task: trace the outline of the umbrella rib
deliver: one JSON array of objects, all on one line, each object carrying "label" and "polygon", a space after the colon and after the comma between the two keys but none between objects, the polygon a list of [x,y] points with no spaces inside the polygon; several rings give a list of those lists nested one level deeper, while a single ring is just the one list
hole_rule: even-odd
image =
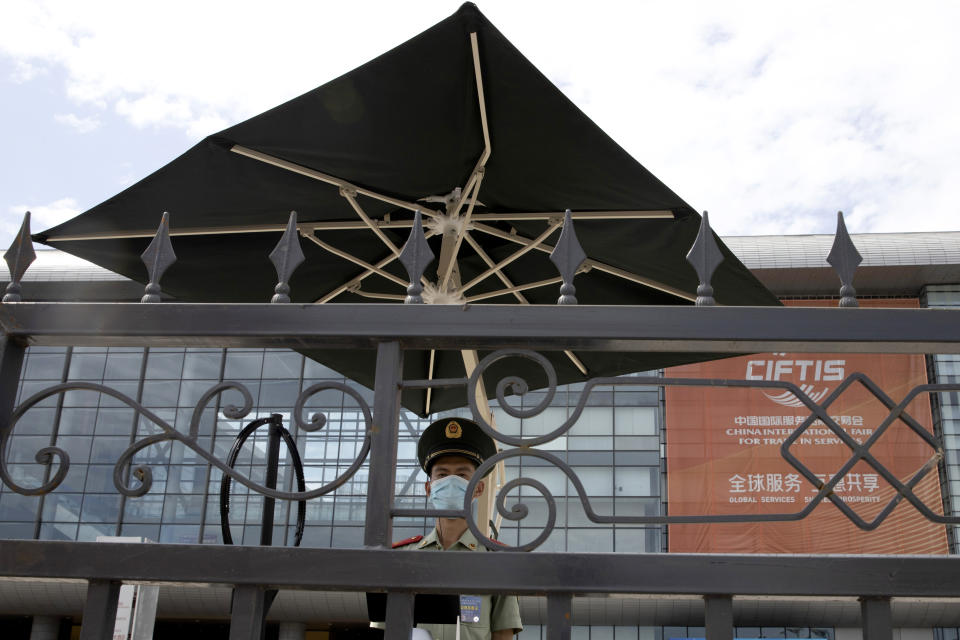
[{"label": "umbrella rib", "polygon": [[[528,305],[531,303],[519,292],[524,289],[533,288],[563,281],[561,277],[557,277],[552,279],[526,285],[514,286],[512,282],[501,270],[495,271],[500,280],[509,288],[498,292],[495,295],[500,295],[506,293],[512,293],[522,305]],[[489,267],[494,267],[494,262],[469,232],[465,236],[468,243]],[[588,371],[580,359],[571,350],[564,350],[564,352],[574,365],[580,370],[583,375],[588,375]],[[468,299],[467,301],[470,302],[482,299],[483,294]]]},{"label": "umbrella rib", "polygon": [[[571,213],[573,220],[596,219],[602,220],[615,219],[674,219],[674,214],[669,211],[659,211],[625,210],[623,211],[583,211]],[[558,211],[556,212],[543,212],[501,213],[491,212],[474,214],[473,219],[481,221],[512,221],[535,220],[547,220],[556,216],[563,216],[565,212]]]},{"label": "umbrella rib", "polygon": [[[659,282],[650,278],[589,258],[583,264],[584,268],[596,269],[614,276],[661,291],[692,302],[696,300],[696,296],[674,287]],[[473,229],[519,244],[530,245],[535,241],[520,235],[502,231],[496,228],[480,223],[474,222]],[[541,243],[534,248],[540,251],[548,253],[552,251],[554,247],[545,243]]]},{"label": "umbrella rib", "polygon": [[359,204],[352,193],[345,189],[341,189],[341,194],[350,204],[364,223],[391,251],[394,255],[399,257],[400,251],[393,243],[365,212]]},{"label": "umbrella rib", "polygon": [[484,149],[481,154],[464,190],[453,211],[447,214],[452,218],[456,218],[469,194],[469,202],[467,211],[459,228],[450,253],[450,257],[446,264],[441,265],[441,272],[438,279],[439,288],[443,291],[447,288],[462,241],[475,206],[484,173],[485,165],[491,156],[492,150],[491,140],[489,132],[482,73],[480,64],[478,40],[476,32],[470,32],[470,39],[482,133],[484,140]]},{"label": "umbrella rib", "polygon": [[381,293],[365,291],[361,290],[359,287],[348,289],[350,292],[365,298],[398,301],[403,301],[406,296],[398,294]]},{"label": "umbrella rib", "polygon": [[[466,298],[467,303],[471,303],[491,298],[513,293],[514,294],[527,290],[555,284],[562,282],[562,277],[558,277],[553,278],[520,285],[513,285],[506,288],[471,296]],[[523,304],[529,304],[525,299],[520,302]]]},{"label": "umbrella rib", "polygon": [[[436,351],[431,348],[429,358],[428,375],[427,380],[433,380],[434,374],[435,359]],[[432,396],[432,387],[428,387],[426,390],[425,406],[424,411],[426,415],[430,415],[430,408]]]},{"label": "umbrella rib", "polygon": [[[318,304],[325,303],[346,291],[363,280],[377,272],[373,269],[367,269],[367,270],[319,298],[313,303]],[[378,270],[398,258],[394,255],[389,255],[379,261],[375,266]],[[437,233],[429,229],[425,234],[426,239],[431,237]],[[307,235],[307,238],[313,240],[315,236]],[[404,288],[409,283],[404,283]]]},{"label": "umbrella rib", "polygon": [[[375,273],[404,287],[408,285],[403,279],[388,272],[377,266],[373,265],[342,250],[336,248],[321,240],[312,234],[308,234],[307,238],[322,248],[335,255],[363,267],[372,273]],[[392,260],[396,256],[391,256]]]},{"label": "umbrella rib", "polygon": [[409,202],[381,194],[374,191],[357,186],[347,181],[325,173],[258,151],[239,145],[232,145],[230,151],[249,158],[317,180],[373,198],[392,205],[412,211],[420,210],[422,214],[433,217],[441,217],[440,213],[416,203]]},{"label": "umbrella rib", "polygon": [[461,293],[465,292],[476,284],[493,274],[542,244],[546,239],[560,227],[563,223],[562,219],[558,221],[550,223],[545,231],[534,240],[524,239],[528,242],[521,242],[525,246],[515,253],[476,277],[465,285],[460,288]]}]

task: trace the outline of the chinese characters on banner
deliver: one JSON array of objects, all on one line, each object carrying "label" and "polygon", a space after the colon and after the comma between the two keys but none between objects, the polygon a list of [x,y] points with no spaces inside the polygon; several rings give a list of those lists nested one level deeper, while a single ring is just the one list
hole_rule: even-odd
[{"label": "chinese characters on banner", "polygon": [[[669,516],[690,515],[797,513],[806,507],[818,490],[780,455],[781,444],[812,413],[790,392],[781,388],[667,387],[666,395],[667,472]],[[669,552],[773,553],[947,554],[946,527],[930,522],[904,499],[877,529],[868,532],[858,528],[827,499],[802,520],[789,522],[693,525],[685,524],[669,526]],[[668,369],[664,375],[671,378],[704,378],[790,381],[799,387],[821,406],[850,374],[861,371],[898,404],[914,386],[927,382],[923,355],[879,354],[761,353]],[[903,483],[935,458],[935,450],[904,423],[897,419],[869,450]],[[890,412],[872,393],[859,383],[852,384],[825,411],[857,442],[866,442]],[[864,519],[871,521],[897,494],[874,467],[860,460],[836,485],[833,492]],[[819,419],[809,426],[789,450],[824,483],[852,457],[852,451]],[[915,492],[936,514],[943,514],[938,474],[935,466],[915,488]],[[906,411],[929,431],[932,424],[929,394],[919,394]],[[861,306],[917,306],[916,300],[867,300]]]}]

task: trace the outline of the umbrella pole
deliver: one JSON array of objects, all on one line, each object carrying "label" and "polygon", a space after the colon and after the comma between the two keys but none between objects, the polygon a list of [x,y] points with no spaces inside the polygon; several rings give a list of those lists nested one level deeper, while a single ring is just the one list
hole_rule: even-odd
[{"label": "umbrella pole", "polygon": [[[500,461],[494,471],[489,477],[489,482],[484,483],[484,490],[478,498],[478,507],[477,524],[486,537],[491,537],[490,524],[491,516],[494,512],[494,502],[499,488],[505,475],[504,462]],[[477,407],[483,419],[492,427],[496,427],[490,407],[482,378],[478,382],[476,389]],[[480,361],[476,350],[461,350],[462,356],[467,377],[471,376]],[[496,526],[499,532],[499,526],[502,519],[498,517]],[[496,482],[498,486],[492,486]]]}]

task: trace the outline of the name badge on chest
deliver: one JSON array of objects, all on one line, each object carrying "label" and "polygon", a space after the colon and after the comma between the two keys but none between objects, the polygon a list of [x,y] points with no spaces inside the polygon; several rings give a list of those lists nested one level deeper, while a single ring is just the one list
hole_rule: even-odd
[{"label": "name badge on chest", "polygon": [[482,616],[482,601],[481,596],[476,596],[460,595],[460,621],[463,623],[479,623]]}]

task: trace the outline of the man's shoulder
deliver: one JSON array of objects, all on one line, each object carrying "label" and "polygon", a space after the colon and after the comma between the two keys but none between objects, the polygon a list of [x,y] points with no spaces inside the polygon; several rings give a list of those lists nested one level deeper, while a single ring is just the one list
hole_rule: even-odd
[{"label": "man's shoulder", "polygon": [[416,543],[422,540],[424,536],[422,535],[416,535],[400,541],[392,543],[392,549],[402,548]]}]

